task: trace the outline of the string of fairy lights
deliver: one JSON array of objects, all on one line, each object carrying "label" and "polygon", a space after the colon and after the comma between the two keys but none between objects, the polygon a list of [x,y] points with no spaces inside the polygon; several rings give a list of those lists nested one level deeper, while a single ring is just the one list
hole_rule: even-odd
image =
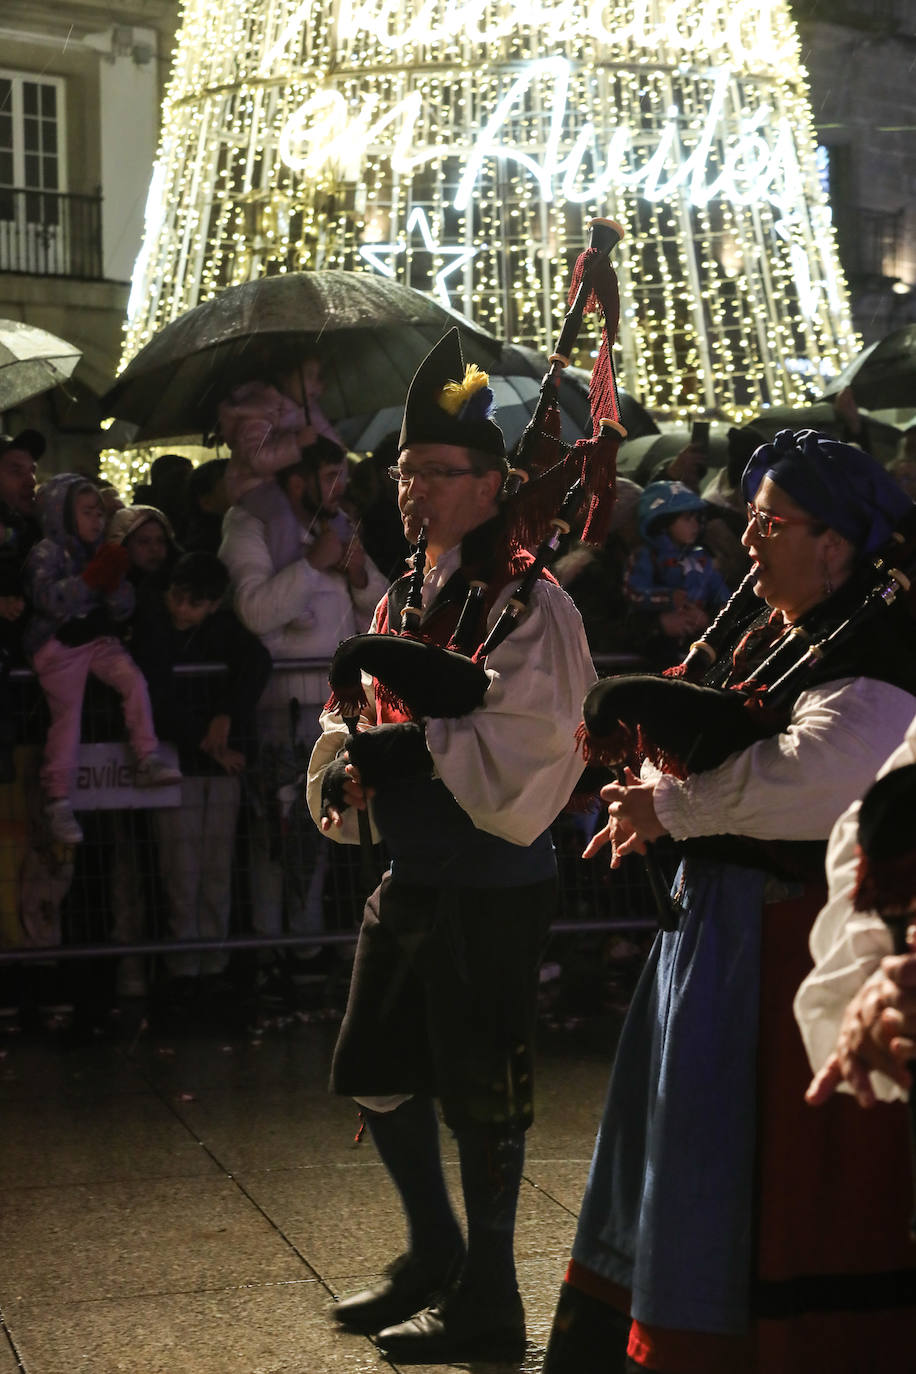
[{"label": "string of fairy lights", "polygon": [[[618,369],[620,383],[665,419],[701,414],[747,419],[766,403],[806,403],[857,351],[830,218],[815,166],[815,141],[799,43],[785,0],[219,0],[185,0],[124,340],[124,363],[164,324],[226,287],[268,273],[328,268],[387,272],[419,290],[434,291],[503,339],[549,350],[562,317],[569,274],[594,214],[620,220],[627,236],[613,256],[622,285]],[[138,456],[110,451],[104,456],[111,480],[137,479]]]}]

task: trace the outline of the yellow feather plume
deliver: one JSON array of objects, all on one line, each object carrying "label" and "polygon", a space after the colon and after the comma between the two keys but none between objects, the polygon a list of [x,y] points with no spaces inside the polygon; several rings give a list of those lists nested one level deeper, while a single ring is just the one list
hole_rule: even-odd
[{"label": "yellow feather plume", "polygon": [[448,381],[436,397],[439,406],[451,415],[457,415],[468,400],[482,388],[489,384],[489,376],[472,363],[466,366],[464,377],[461,382]]}]

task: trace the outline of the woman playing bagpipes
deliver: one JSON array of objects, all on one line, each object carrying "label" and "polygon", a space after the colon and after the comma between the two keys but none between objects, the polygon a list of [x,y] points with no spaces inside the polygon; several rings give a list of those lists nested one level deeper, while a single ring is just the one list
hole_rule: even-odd
[{"label": "woman playing bagpipes", "polygon": [[[865,1113],[847,1096],[814,1111],[803,1102],[810,1074],[792,1011],[792,997],[811,964],[807,934],[824,897],[823,846],[838,815],[861,793],[902,738],[916,707],[916,626],[902,598],[855,623],[864,587],[874,587],[873,556],[913,514],[912,503],[869,454],[812,432],[783,432],[753,455],[742,479],[749,519],[742,540],[753,559],[749,587],[733,599],[735,622],[705,676],[706,687],[662,678],[637,681],[638,709],[631,709],[632,680],[601,682],[585,698],[585,723],[595,756],[633,763],[620,782],[602,790],[610,818],[585,853],[610,845],[612,867],[665,834],[685,843],[674,891],[677,921],[659,934],[622,1031],[573,1249],[547,1352],[544,1374],[609,1374],[631,1368],[683,1374],[862,1374],[864,1370],[916,1368],[916,1248],[907,1233],[911,1204],[905,1109],[899,1102]],[[777,696],[793,647],[841,625],[847,628],[787,696]]]}]

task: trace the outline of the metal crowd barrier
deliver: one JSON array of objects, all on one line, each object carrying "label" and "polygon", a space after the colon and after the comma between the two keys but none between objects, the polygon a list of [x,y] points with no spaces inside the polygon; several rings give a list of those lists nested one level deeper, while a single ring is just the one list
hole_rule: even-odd
[{"label": "metal crowd barrier", "polygon": [[[48,715],[38,683],[27,669],[16,669],[4,684],[12,719],[14,778],[0,783],[0,965],[136,955],[184,955],[352,943],[366,894],[357,847],[330,842],[317,832],[301,800],[299,782],[311,747],[306,743],[281,759],[265,751],[263,739],[250,741],[250,765],[242,776],[237,815],[230,816],[223,854],[228,875],[226,931],[215,936],[195,933],[195,921],[206,923],[205,911],[177,916],[169,886],[181,853],[196,846],[184,843],[201,818],[182,808],[181,786],[142,792],[134,787],[117,694],[91,679],[87,690],[74,808],[84,832],[83,844],[67,847],[51,840],[42,809],[39,773]],[[598,820],[596,810],[590,814],[561,813],[553,828],[561,879],[561,906],[555,933],[642,930],[655,925],[651,894],[640,863],[633,861],[612,872],[603,856],[588,863],[579,857]],[[252,856],[263,833],[268,833],[268,862],[279,875],[284,908],[271,924],[264,920],[263,844],[260,869]],[[275,665],[274,676],[314,670],[326,677],[326,662],[294,661]],[[599,671],[625,671],[641,666],[633,656],[596,660]],[[220,669],[202,666],[176,670],[202,681]],[[316,872],[308,914],[302,915],[308,881]],[[212,844],[195,849],[201,860],[221,847]]]}]

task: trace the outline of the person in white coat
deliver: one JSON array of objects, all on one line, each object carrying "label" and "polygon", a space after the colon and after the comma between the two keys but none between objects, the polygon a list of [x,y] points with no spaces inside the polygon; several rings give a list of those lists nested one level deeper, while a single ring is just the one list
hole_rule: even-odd
[{"label": "person in white coat", "polygon": [[[273,658],[273,673],[258,705],[258,785],[251,834],[251,883],[254,896],[253,926],[256,933],[318,936],[324,928],[322,895],[327,856],[325,844],[308,825],[296,828],[299,849],[280,863],[282,809],[294,795],[297,776],[304,774],[310,749],[319,733],[319,717],[328,693],[327,665],[339,641],[366,628],[385,586],[384,578],[365,555],[356,530],[340,507],[348,476],[346,453],[322,435],[302,452],[299,461],[275,474],[285,498],[285,518],[266,524],[242,506],[232,506],[225,517],[219,555],[230,572],[235,610],[244,625],[259,636]],[[316,954],[321,946],[315,941],[302,952]]]},{"label": "person in white coat", "polygon": [[[883,917],[894,910],[916,922],[916,834],[913,803],[916,798],[916,717],[901,744],[884,765],[865,799],[852,802],[833,827],[827,855],[828,899],[815,921],[809,940],[814,966],[799,988],[793,1006],[814,1076],[805,1098],[811,1105],[820,1106],[837,1090],[851,1092],[864,1108],[905,1096],[913,1087],[907,1064],[916,1054],[916,952],[895,955],[891,932]],[[861,826],[870,798],[873,812],[879,806],[881,830],[863,837]],[[882,831],[887,854],[874,852]],[[888,873],[896,891],[888,893]],[[912,930],[908,943],[915,948]]]}]

